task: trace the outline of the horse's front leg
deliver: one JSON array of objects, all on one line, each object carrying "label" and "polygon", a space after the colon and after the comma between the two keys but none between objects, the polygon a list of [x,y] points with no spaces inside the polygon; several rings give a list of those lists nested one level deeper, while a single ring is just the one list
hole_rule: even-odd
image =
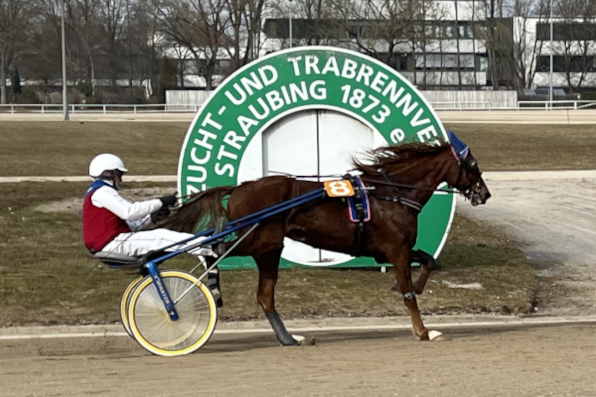
[{"label": "horse's front leg", "polygon": [[290,334],[287,330],[283,321],[275,309],[275,288],[278,278],[278,268],[282,250],[281,249],[258,255],[253,257],[257,263],[259,270],[259,282],[257,296],[257,301],[263,310],[273,329],[279,342],[285,346],[296,346],[300,345],[305,341],[304,337]]},{"label": "horse's front leg", "polygon": [[414,283],[413,286],[415,293],[419,295],[423,293],[426,284],[431,274],[432,270],[436,269],[436,262],[433,256],[421,250],[413,251],[413,261],[418,261],[421,265],[421,272],[418,278]]},{"label": "horse's front leg", "polygon": [[433,340],[442,335],[438,331],[429,331],[424,325],[422,321],[417,303],[415,290],[411,276],[411,262],[412,258],[410,249],[404,249],[387,257],[393,265],[397,281],[398,288],[402,295],[405,304],[409,311],[413,327],[413,334],[420,340]]}]

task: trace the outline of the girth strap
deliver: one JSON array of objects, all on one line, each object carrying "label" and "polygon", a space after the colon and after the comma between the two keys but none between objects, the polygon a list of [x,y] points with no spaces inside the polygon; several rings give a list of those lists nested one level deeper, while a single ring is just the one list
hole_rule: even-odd
[{"label": "girth strap", "polygon": [[[354,232],[354,243],[350,254],[355,257],[360,257],[363,253],[366,232],[364,223],[369,221],[371,216],[370,203],[368,202],[367,193],[362,182],[359,177],[348,174],[343,177],[350,181],[354,189],[355,195],[349,198],[348,206],[351,217],[355,215],[358,224]],[[353,207],[355,211],[351,211]]]}]

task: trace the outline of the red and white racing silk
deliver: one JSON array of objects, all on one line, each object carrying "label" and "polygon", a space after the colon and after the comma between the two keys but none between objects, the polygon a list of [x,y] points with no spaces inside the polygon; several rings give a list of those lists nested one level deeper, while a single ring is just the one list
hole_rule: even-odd
[{"label": "red and white racing silk", "polygon": [[87,191],[83,207],[83,234],[86,247],[93,252],[99,252],[109,243],[121,234],[141,230],[150,224],[149,216],[162,207],[162,203],[159,199],[155,199],[132,203],[123,198],[112,185],[100,180],[96,180]]},{"label": "red and white racing silk", "polygon": [[150,230],[142,230],[150,225],[150,215],[162,207],[162,202],[158,199],[132,203],[121,197],[113,186],[101,180],[96,180],[87,191],[83,207],[83,230],[85,243],[88,249],[93,252],[101,251],[124,255],[135,256],[143,255],[149,251],[163,249],[170,252],[188,248],[188,253],[198,256],[202,260],[201,255],[216,256],[210,246],[202,246],[198,244],[207,237],[202,236],[194,238],[194,234],[173,231],[161,228]]}]

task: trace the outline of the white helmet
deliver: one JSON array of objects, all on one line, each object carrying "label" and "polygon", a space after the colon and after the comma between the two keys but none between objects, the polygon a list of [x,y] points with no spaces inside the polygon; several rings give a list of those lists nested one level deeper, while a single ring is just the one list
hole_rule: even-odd
[{"label": "white helmet", "polygon": [[105,153],[97,156],[90,162],[89,167],[89,175],[92,177],[97,178],[101,176],[104,171],[118,170],[124,173],[128,172],[120,158],[112,154]]}]

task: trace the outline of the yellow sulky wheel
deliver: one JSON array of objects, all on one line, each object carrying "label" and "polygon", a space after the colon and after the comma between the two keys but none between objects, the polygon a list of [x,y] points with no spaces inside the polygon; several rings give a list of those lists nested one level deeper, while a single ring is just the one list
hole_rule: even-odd
[{"label": "yellow sulky wheel", "polygon": [[130,283],[125,290],[123,294],[121,299],[120,310],[120,316],[122,324],[125,330],[129,336],[133,337],[130,327],[128,319],[128,309],[132,292],[139,284],[143,280],[143,276],[139,276]]},{"label": "yellow sulky wheel", "polygon": [[163,356],[177,356],[192,353],[204,345],[210,338],[214,331],[217,318],[217,310],[215,301],[209,289],[194,276],[185,272],[173,270],[160,272],[163,282],[174,304],[179,317],[177,321],[172,321],[166,310],[163,302],[150,276],[146,276],[131,293],[128,309],[128,321],[133,336],[141,346],[153,354]]}]

